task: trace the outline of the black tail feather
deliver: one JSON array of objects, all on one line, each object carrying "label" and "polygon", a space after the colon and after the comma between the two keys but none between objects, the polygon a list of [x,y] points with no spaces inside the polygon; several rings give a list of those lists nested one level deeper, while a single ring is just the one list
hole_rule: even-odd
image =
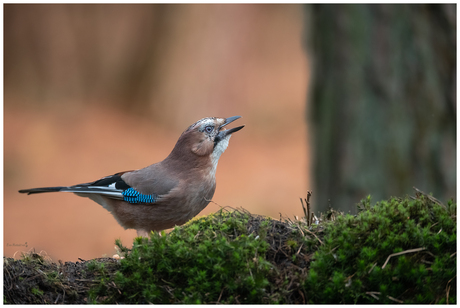
[{"label": "black tail feather", "polygon": [[58,192],[67,187],[46,187],[42,188],[35,188],[29,189],[19,190],[19,193],[27,193],[28,195],[33,194],[39,193],[54,192]]},{"label": "black tail feather", "polygon": [[109,187],[97,186],[90,186],[87,184],[82,184],[80,185],[76,185],[68,187],[63,186],[57,187],[48,187],[19,190],[19,193],[25,193],[29,195],[32,194],[54,192],[69,192],[79,194],[93,194],[104,195],[111,198],[120,199],[124,198],[122,194],[123,190]]}]

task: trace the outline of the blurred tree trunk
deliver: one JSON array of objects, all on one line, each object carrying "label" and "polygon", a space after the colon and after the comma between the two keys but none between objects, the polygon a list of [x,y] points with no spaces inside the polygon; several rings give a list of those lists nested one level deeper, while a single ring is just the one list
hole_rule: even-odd
[{"label": "blurred tree trunk", "polygon": [[456,190],[456,4],[438,5],[325,5],[309,5],[310,31],[308,46],[312,53],[313,78],[308,119],[311,126],[314,153],[313,170],[315,204],[317,210],[324,211],[330,205],[337,209],[355,211],[351,206],[370,193],[375,201],[396,195],[411,194],[414,186],[443,200],[455,198]]}]

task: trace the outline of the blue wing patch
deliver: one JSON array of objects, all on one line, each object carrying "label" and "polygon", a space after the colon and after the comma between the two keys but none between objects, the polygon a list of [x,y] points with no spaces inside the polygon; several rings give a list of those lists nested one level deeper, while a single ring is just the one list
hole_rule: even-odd
[{"label": "blue wing patch", "polygon": [[154,203],[157,201],[157,197],[155,194],[151,195],[147,195],[139,193],[139,192],[132,188],[125,189],[122,193],[124,199],[123,200],[133,204],[144,203]]}]

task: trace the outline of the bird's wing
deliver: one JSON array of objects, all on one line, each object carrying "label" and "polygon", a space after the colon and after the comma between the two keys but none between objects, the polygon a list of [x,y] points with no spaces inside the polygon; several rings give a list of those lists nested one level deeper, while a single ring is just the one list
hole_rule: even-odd
[{"label": "bird's wing", "polygon": [[174,168],[168,168],[162,161],[144,168],[125,173],[121,175],[121,179],[128,185],[140,193],[148,195],[167,196],[173,189],[178,187],[180,183],[180,176],[176,174]]}]

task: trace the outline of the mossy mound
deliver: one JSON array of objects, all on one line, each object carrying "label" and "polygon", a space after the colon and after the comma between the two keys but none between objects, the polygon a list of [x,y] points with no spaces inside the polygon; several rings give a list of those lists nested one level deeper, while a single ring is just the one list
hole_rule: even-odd
[{"label": "mossy mound", "polygon": [[117,260],[110,258],[101,258],[88,261],[76,262],[54,263],[48,258],[34,252],[25,254],[21,260],[16,260],[12,258],[4,258],[4,304],[84,304],[88,302],[88,292],[95,283],[100,281],[102,274],[96,269],[102,267],[108,272],[115,272],[119,266]]},{"label": "mossy mound", "polygon": [[[104,260],[82,263],[85,279],[69,278],[59,265],[51,270],[57,273],[52,281],[56,294],[52,297],[49,278],[34,291],[30,285],[20,290],[34,294],[33,302],[51,302],[70,303],[56,297],[71,280],[88,283],[76,293],[72,303],[90,302],[98,303],[335,303],[456,303],[456,203],[450,202],[445,206],[430,196],[419,194],[415,197],[395,198],[370,206],[370,197],[362,201],[356,216],[334,212],[320,217],[318,224],[311,225],[304,219],[294,221],[282,219],[276,220],[251,214],[242,210],[222,210],[212,215],[195,219],[181,227],[177,227],[168,234],[152,234],[150,239],[136,238],[131,250],[116,241],[124,258],[116,262]],[[12,298],[28,298],[12,292],[19,290],[13,287],[23,276],[17,271],[7,279],[5,274],[5,302],[13,304]],[[12,272],[11,266],[22,261],[9,261],[3,263],[6,271]]]},{"label": "mossy mound", "polygon": [[427,197],[423,196],[415,200],[409,198],[401,199],[396,198],[378,203],[371,208],[370,198],[363,200],[359,207],[359,214],[355,217],[348,215],[339,216],[334,223],[325,223],[324,242],[315,253],[304,287],[309,291],[309,302],[320,303],[456,303],[456,205],[451,202],[446,206],[434,202]]},{"label": "mossy mound", "polygon": [[[268,280],[278,276],[277,264],[295,264],[293,257],[296,253],[291,247],[299,246],[298,241],[305,241],[298,229],[283,221],[278,221],[237,210],[230,212],[222,210],[217,213],[194,220],[182,227],[177,227],[168,234],[152,234],[151,239],[137,238],[132,248],[120,262],[120,270],[113,278],[114,284],[109,285],[102,283],[91,293],[91,298],[96,300],[98,295],[105,295],[104,303],[269,303],[282,301],[280,295],[272,289],[276,287]],[[117,243],[123,252],[129,251],[118,242]],[[298,261],[305,267],[307,263]]]}]

